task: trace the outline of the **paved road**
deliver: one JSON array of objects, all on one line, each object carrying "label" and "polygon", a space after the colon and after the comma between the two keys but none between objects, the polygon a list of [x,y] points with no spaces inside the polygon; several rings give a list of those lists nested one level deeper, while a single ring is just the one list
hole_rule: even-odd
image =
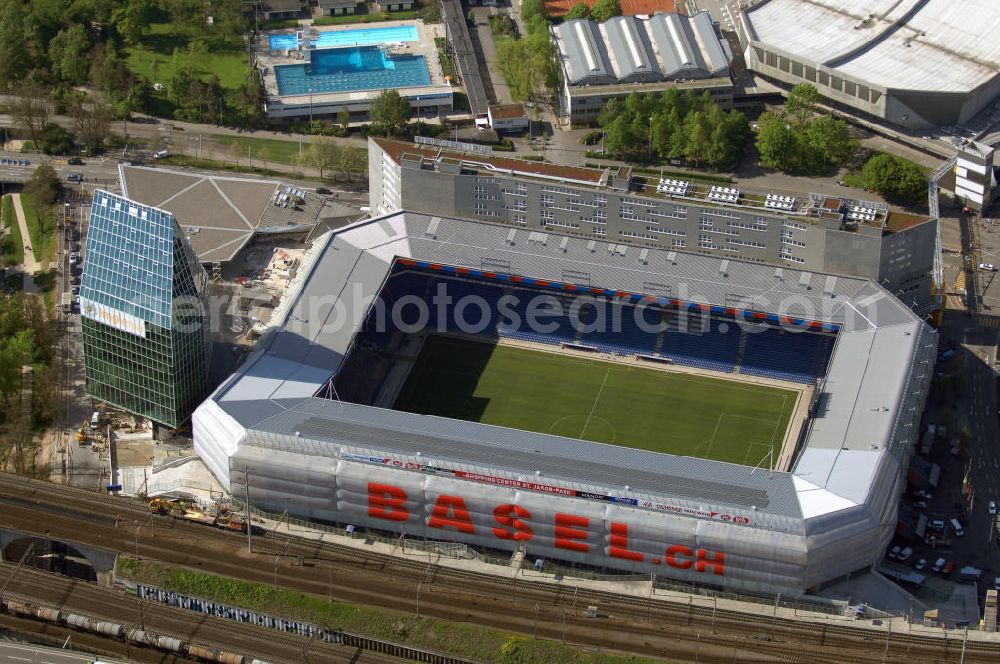
[{"label": "paved road", "polygon": [[[95,656],[90,654],[25,644],[11,643],[0,643],[0,664],[89,664],[99,659]],[[117,664],[118,660],[112,660],[100,657],[99,661],[103,664]]]}]

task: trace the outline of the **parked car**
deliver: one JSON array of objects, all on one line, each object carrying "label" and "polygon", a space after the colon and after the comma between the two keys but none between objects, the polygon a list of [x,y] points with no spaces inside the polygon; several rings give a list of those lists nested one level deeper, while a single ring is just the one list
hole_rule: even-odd
[{"label": "parked car", "polygon": [[913,502],[913,506],[916,508],[920,509],[924,509],[928,507],[928,505],[927,501],[923,500],[917,500]]},{"label": "parked car", "polygon": [[78,296],[80,293],[80,286],[78,285],[72,285],[71,288],[71,292],[74,296]]},{"label": "parked car", "polygon": [[323,187],[317,187],[315,191],[317,194],[326,195],[331,193],[331,190],[327,188]]},{"label": "parked car", "polygon": [[928,560],[925,558],[921,558],[915,563],[914,568],[918,571],[922,571],[926,568],[928,564]]},{"label": "parked car", "polygon": [[939,573],[943,570],[947,563],[946,559],[942,558],[938,558],[933,565],[931,569],[935,573]]},{"label": "parked car", "polygon": [[982,263],[978,266],[981,271],[993,272],[997,270],[994,265],[990,263]]},{"label": "parked car", "polygon": [[75,252],[71,252],[69,256],[69,262],[70,266],[76,266],[79,261],[79,257],[77,253]]},{"label": "parked car", "polygon": [[899,556],[902,547],[896,545],[888,552],[887,557],[890,559],[895,559]]},{"label": "parked car", "polygon": [[954,562],[949,561],[944,567],[942,571],[942,575],[945,576],[950,575],[954,571],[956,566]]},{"label": "parked car", "polygon": [[901,562],[906,562],[912,557],[913,553],[913,549],[910,547],[904,547],[900,552],[896,558]]},{"label": "parked car", "polygon": [[70,165],[83,165],[86,163],[79,157],[72,157],[66,162]]},{"label": "parked car", "polygon": [[996,503],[993,499],[988,502],[988,511],[991,516],[995,516],[997,513],[997,508]]},{"label": "parked car", "polygon": [[934,531],[941,532],[945,530],[946,524],[944,520],[940,519],[933,519],[928,522],[927,526],[929,530]]},{"label": "parked car", "polygon": [[994,588],[998,591],[1000,591],[1000,577],[996,577],[994,581]]},{"label": "parked car", "polygon": [[153,155],[153,159],[158,159],[167,157],[169,154],[167,150],[162,150],[155,152]]},{"label": "parked car", "polygon": [[932,500],[933,496],[932,492],[922,489],[917,489],[914,491],[914,495],[926,500]]}]

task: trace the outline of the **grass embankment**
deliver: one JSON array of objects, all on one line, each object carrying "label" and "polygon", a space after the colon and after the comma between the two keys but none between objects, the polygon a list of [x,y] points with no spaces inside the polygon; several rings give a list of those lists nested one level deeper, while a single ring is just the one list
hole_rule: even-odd
[{"label": "grass embankment", "polygon": [[[300,151],[300,143],[297,141],[241,136],[216,134],[209,137],[216,143],[220,145],[230,147],[241,156],[246,156],[249,147],[251,156],[255,161],[268,162],[277,162],[295,166],[298,162]],[[308,141],[302,145],[301,150],[305,150],[308,146]]]},{"label": "grass embankment", "polygon": [[579,648],[478,626],[416,617],[400,611],[342,603],[299,592],[278,590],[266,585],[231,579],[155,563],[119,557],[118,574],[128,579],[206,599],[367,636],[493,664],[654,664],[655,660],[604,653],[592,653]]},{"label": "grass embankment", "polygon": [[0,211],[2,215],[2,225],[4,229],[2,260],[4,266],[18,265],[24,262],[24,244],[15,215],[12,198],[10,194],[3,196]]},{"label": "grass embankment", "polygon": [[[311,176],[307,176],[300,172],[287,172],[264,168],[255,165],[249,169],[245,159],[241,161],[232,161],[200,158],[184,155],[171,155],[157,161],[157,165],[169,165],[209,170],[218,170],[239,173],[260,175],[279,178],[288,178],[321,182],[329,181],[329,178],[323,179]],[[263,162],[255,159],[254,164]]]},{"label": "grass embankment", "polygon": [[54,261],[56,245],[55,226],[55,217],[54,206],[39,206],[35,200],[29,195],[21,193],[21,202],[25,216],[25,220],[30,238],[30,243],[35,254],[35,258],[43,265],[50,264]]}]

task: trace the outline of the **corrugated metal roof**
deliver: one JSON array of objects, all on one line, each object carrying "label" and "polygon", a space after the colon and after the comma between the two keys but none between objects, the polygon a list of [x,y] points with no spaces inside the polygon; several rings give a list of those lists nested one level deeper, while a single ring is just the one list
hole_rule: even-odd
[{"label": "corrugated metal roof", "polygon": [[567,80],[572,85],[620,84],[656,81],[675,78],[704,78],[724,75],[728,70],[730,59],[715,32],[710,15],[702,11],[691,18],[675,13],[659,13],[648,19],[633,17],[615,17],[599,25],[585,19],[576,19],[554,26],[552,30]]},{"label": "corrugated metal roof", "polygon": [[619,82],[651,82],[662,80],[663,76],[656,65],[652,54],[648,36],[641,21],[633,17],[620,16],[612,18],[600,25],[600,32],[605,40],[613,69]]},{"label": "corrugated metal roof", "polygon": [[1000,71],[1000,41],[994,37],[1000,30],[1000,14],[991,0],[906,0],[772,0],[757,4],[745,12],[749,28],[759,41],[806,62],[820,63],[878,86],[895,89],[958,92],[970,91],[995,78]]}]

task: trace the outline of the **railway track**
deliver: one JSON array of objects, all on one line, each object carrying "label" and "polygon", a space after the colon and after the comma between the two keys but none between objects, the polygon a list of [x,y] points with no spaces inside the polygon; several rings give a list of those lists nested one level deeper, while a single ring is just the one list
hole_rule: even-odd
[{"label": "railway track", "polygon": [[[38,533],[38,512],[45,512],[48,535],[132,553],[137,542],[139,556],[210,572],[308,592],[350,602],[416,611],[426,616],[481,624],[600,649],[621,650],[643,655],[713,662],[897,662],[958,662],[962,649],[961,635],[943,638],[812,621],[798,620],[536,582],[520,577],[490,576],[338,545],[269,534],[255,539],[255,557],[248,556],[241,536],[149,514],[142,503],[0,474],[0,502],[5,524]],[[965,650],[965,662],[1000,662],[1000,642],[968,641]],[[592,621],[584,617],[587,605],[599,606],[601,617]],[[302,567],[289,564],[300,557],[308,564]],[[134,537],[138,525],[142,538]]]},{"label": "railway track", "polygon": [[[277,664],[291,664],[309,660],[310,654],[314,662],[404,662],[396,658],[362,652],[357,649],[330,644],[275,630],[263,630],[250,625],[145,601],[118,589],[103,588],[94,584],[28,568],[21,568],[8,585],[4,597],[39,603],[38,597],[47,598],[47,605],[125,626],[151,630],[190,642],[231,649]],[[131,644],[125,650],[141,652],[161,652]],[[5,562],[2,567],[6,581],[13,571],[14,565]]]}]

